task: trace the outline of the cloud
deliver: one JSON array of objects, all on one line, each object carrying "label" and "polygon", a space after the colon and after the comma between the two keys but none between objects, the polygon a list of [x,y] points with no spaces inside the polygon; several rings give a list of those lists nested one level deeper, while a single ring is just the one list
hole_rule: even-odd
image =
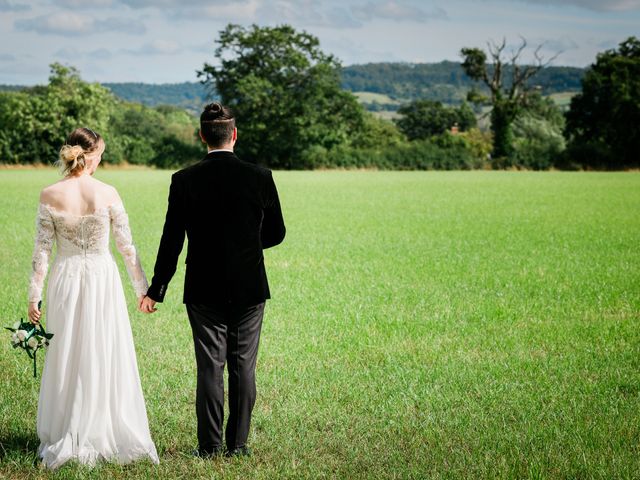
[{"label": "cloud", "polygon": [[118,0],[123,4],[127,5],[132,8],[145,8],[149,7],[156,8],[164,8],[205,7],[224,5],[228,5],[232,6],[239,3],[246,3],[245,0],[236,1],[232,0]]},{"label": "cloud", "polygon": [[71,36],[91,33],[93,24],[93,20],[89,17],[73,13],[57,13],[50,15],[37,17],[29,19],[20,19],[15,21],[14,25],[18,30],[27,31],[34,31],[40,34],[50,34],[67,35]]},{"label": "cloud", "polygon": [[401,22],[405,21],[424,22],[431,20],[444,20],[448,18],[446,12],[440,8],[433,8],[429,12],[415,6],[406,4],[393,0],[375,2],[371,1],[363,5],[350,7],[356,19],[364,21],[369,21],[377,18]]},{"label": "cloud", "polygon": [[619,45],[620,42],[619,39],[607,39],[605,40],[592,40],[590,43],[593,45],[597,45],[598,49],[605,50],[616,49]]},{"label": "cloud", "polygon": [[74,48],[65,47],[58,50],[52,55],[59,58],[72,60],[84,56],[81,52]]},{"label": "cloud", "polygon": [[361,26],[361,22],[355,20],[351,14],[345,8],[339,7],[334,7],[328,10],[323,9],[323,3],[317,0],[278,0],[262,5],[256,12],[256,17],[263,21],[294,24],[304,26],[315,26],[337,28],[351,28]]},{"label": "cloud", "polygon": [[12,54],[0,53],[0,62],[12,62],[16,60],[16,57],[13,55]]},{"label": "cloud", "polygon": [[65,7],[76,8],[81,8],[83,9],[101,7],[109,7],[113,5],[118,0],[54,0],[55,4]]},{"label": "cloud", "polygon": [[154,40],[153,42],[142,45],[140,48],[123,50],[122,52],[127,54],[152,56],[159,55],[174,55],[182,52],[183,48],[175,42],[164,40]]},{"label": "cloud", "polygon": [[167,7],[204,6],[214,3],[232,3],[233,0],[52,0],[52,3],[64,7],[84,9],[91,8],[109,7],[126,5],[135,9],[140,9],[149,7],[162,9]]},{"label": "cloud", "polygon": [[570,50],[574,50],[580,48],[579,44],[575,41],[567,37],[563,37],[561,38],[541,40],[538,44],[542,44],[544,49],[548,51],[560,52],[564,52]]},{"label": "cloud", "polygon": [[70,36],[77,36],[88,35],[94,33],[118,32],[136,35],[144,34],[147,30],[142,22],[132,19],[127,19],[112,17],[107,18],[103,20],[96,20],[90,16],[69,12],[60,12],[55,14],[41,16],[29,19],[20,19],[15,21],[14,25],[16,29],[24,31],[32,31],[39,34]]},{"label": "cloud", "polygon": [[89,57],[101,60],[108,60],[112,58],[113,54],[108,50],[104,48],[98,48],[100,49],[93,50],[87,53]]},{"label": "cloud", "polygon": [[[192,22],[199,21],[221,20],[244,24],[251,22],[264,25],[288,23],[300,27],[324,27],[337,29],[358,27],[363,24],[354,18],[349,9],[340,5],[328,5],[318,0],[220,0],[208,1],[201,6],[202,0],[188,0],[181,2],[170,0],[161,0],[165,5],[164,14],[172,20],[177,19]],[[120,0],[132,6],[138,7],[155,5],[155,2],[144,0]]]},{"label": "cloud", "polygon": [[110,17],[103,20],[98,20],[94,23],[97,29],[102,32],[121,32],[136,35],[140,35],[146,33],[146,26],[139,20],[128,18]]},{"label": "cloud", "polygon": [[189,2],[185,5],[178,2],[171,8],[166,8],[165,12],[172,20],[175,19],[185,20],[190,22],[196,20],[207,21],[212,20],[232,20],[238,22],[256,21],[258,18],[261,22],[265,21],[257,13],[263,0],[240,0],[233,2],[228,0],[208,1],[206,5],[193,5],[194,1]]},{"label": "cloud", "polygon": [[31,9],[30,5],[10,3],[8,0],[0,0],[0,12],[11,12],[26,11]]},{"label": "cloud", "polygon": [[562,7],[569,5],[596,11],[621,11],[640,10],[640,0],[559,0],[521,0],[531,4],[548,5],[554,5]]},{"label": "cloud", "polygon": [[112,58],[113,54],[109,50],[102,48],[90,51],[83,52],[78,50],[74,48],[65,47],[58,50],[54,53],[54,56],[67,60],[90,59],[104,60],[108,60]]},{"label": "cloud", "polygon": [[213,54],[214,50],[216,47],[213,41],[207,41],[209,42],[205,42],[198,44],[192,45],[188,47],[188,50],[192,52],[209,54]]}]

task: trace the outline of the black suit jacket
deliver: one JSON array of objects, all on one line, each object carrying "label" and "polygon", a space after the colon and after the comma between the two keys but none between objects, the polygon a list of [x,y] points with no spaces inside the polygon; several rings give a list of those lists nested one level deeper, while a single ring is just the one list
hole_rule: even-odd
[{"label": "black suit jacket", "polygon": [[201,162],[172,174],[167,213],[152,280],[147,296],[162,303],[168,285],[176,270],[177,261],[183,247],[185,232],[188,239],[183,303],[248,306],[258,304],[271,297],[264,264],[263,250],[281,243],[286,233],[277,191],[270,170],[239,160],[233,152],[220,151],[208,154]]}]

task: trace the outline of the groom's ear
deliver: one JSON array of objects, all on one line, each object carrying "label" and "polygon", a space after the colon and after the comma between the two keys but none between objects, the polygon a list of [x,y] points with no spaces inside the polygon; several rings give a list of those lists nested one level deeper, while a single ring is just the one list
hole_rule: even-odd
[{"label": "groom's ear", "polygon": [[232,136],[232,141],[235,143],[237,140],[237,127],[234,127],[234,128]]},{"label": "groom's ear", "polygon": [[198,132],[199,134],[199,136],[202,142],[206,144],[207,143],[202,133],[202,131],[200,128]]}]

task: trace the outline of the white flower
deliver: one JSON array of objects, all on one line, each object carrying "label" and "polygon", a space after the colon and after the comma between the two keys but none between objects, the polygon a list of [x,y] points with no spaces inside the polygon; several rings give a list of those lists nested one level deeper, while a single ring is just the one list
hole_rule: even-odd
[{"label": "white flower", "polygon": [[24,341],[26,338],[28,333],[24,330],[18,330],[16,333],[17,336],[20,341]]},{"label": "white flower", "polygon": [[21,322],[20,321],[16,321],[13,326],[13,329],[16,330],[20,327]]},{"label": "white flower", "polygon": [[12,336],[11,340],[13,345],[17,345],[21,342],[20,341],[16,333],[13,333]]},{"label": "white flower", "polygon": [[32,337],[28,339],[27,345],[33,349],[36,349],[38,346],[38,342],[37,338],[33,337]]}]

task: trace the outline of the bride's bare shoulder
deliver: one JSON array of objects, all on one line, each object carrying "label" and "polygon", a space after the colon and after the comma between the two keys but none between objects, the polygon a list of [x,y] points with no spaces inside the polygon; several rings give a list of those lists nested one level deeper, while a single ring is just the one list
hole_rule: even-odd
[{"label": "bride's bare shoulder", "polygon": [[40,193],[40,203],[48,204],[55,207],[59,204],[61,199],[63,196],[63,185],[61,180],[42,189]]},{"label": "bride's bare shoulder", "polygon": [[114,186],[111,185],[96,179],[93,179],[97,187],[100,191],[101,195],[105,202],[110,205],[114,204],[121,203],[121,199],[117,190]]}]

